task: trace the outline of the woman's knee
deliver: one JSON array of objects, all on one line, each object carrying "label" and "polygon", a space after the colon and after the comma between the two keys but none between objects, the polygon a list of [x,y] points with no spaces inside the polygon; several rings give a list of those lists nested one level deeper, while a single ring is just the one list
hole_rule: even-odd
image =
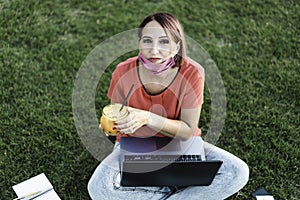
[{"label": "woman's knee", "polygon": [[104,191],[106,190],[106,186],[105,182],[107,177],[102,175],[105,174],[103,168],[100,164],[95,171],[91,177],[89,181],[87,186],[88,192],[91,198],[94,199],[99,199],[100,196],[103,196]]},{"label": "woman's knee", "polygon": [[243,188],[247,183],[249,179],[249,168],[247,164],[242,160],[239,159],[239,160],[234,163],[235,176],[234,178],[236,183],[238,183],[238,185],[239,189]]},{"label": "woman's knee", "polygon": [[99,187],[98,189],[97,184],[93,178],[93,176],[89,181],[87,186],[88,192],[91,198],[94,199],[95,199],[95,195],[98,191],[99,193]]},{"label": "woman's knee", "polygon": [[239,166],[239,171],[241,182],[244,182],[245,186],[248,181],[250,172],[248,165],[245,162],[241,160]]}]

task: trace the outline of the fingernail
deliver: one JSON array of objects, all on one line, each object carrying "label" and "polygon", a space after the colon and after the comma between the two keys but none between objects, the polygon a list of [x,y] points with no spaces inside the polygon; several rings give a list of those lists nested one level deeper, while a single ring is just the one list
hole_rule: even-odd
[{"label": "fingernail", "polygon": [[113,126],[113,130],[116,130],[118,128],[114,127]]},{"label": "fingernail", "polygon": [[117,125],[116,121],[115,123],[114,121],[114,125]]}]

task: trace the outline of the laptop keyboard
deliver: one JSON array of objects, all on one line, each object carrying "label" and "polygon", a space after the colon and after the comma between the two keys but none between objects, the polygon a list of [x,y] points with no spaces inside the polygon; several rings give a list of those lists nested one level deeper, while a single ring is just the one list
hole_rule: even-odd
[{"label": "laptop keyboard", "polygon": [[152,154],[147,155],[143,154],[144,155],[125,155],[124,159],[126,159],[123,161],[151,161],[170,162],[196,162],[201,161],[201,156],[199,155],[161,155],[150,155]]}]

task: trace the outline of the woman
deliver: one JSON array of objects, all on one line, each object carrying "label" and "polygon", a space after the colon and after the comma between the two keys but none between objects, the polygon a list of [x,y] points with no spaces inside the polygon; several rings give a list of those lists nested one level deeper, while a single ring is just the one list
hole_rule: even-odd
[{"label": "woman", "polygon": [[185,140],[193,136],[201,136],[201,131],[198,126],[203,99],[204,81],[204,70],[199,64],[193,61],[185,55],[185,45],[183,32],[180,23],[173,15],[166,13],[157,13],[147,17],[141,22],[138,32],[140,51],[138,55],[119,64],[113,73],[108,95],[112,102],[121,104],[133,84],[134,88],[127,102],[128,104],[129,115],[125,118],[116,122],[114,129],[118,130],[114,151],[101,163],[95,171],[88,185],[89,194],[94,199],[184,199],[225,199],[240,190],[248,182],[249,168],[242,160],[227,152],[204,141],[204,148],[206,160],[215,159],[222,160],[223,164],[212,184],[208,186],[180,188],[154,187],[120,187],[120,179],[118,158],[120,137],[149,137],[153,136],[179,138]]}]

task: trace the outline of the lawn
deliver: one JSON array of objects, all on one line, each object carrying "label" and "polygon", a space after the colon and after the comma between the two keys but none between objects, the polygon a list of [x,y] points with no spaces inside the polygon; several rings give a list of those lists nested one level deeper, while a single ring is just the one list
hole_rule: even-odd
[{"label": "lawn", "polygon": [[[300,150],[300,39],[300,2],[295,0],[267,0],[227,1],[209,0],[195,1],[189,0],[183,1],[159,0],[145,1],[113,0],[91,1],[70,1],[0,0],[0,138],[0,199],[14,199],[15,195],[12,186],[40,173],[44,172],[51,182],[61,199],[89,199],[86,187],[89,179],[99,162],[84,142],[80,128],[90,130],[93,137],[102,134],[96,127],[103,106],[109,102],[106,95],[111,73],[117,63],[136,52],[128,52],[114,60],[96,83],[94,102],[87,114],[91,114],[92,127],[77,127],[74,106],[74,87],[83,62],[95,47],[112,36],[137,27],[144,16],[157,11],[171,12],[179,18],[187,35],[200,44],[215,62],[221,75],[226,93],[226,112],[225,123],[216,144],[240,157],[250,166],[250,177],[247,185],[230,199],[251,199],[251,193],[262,186],[277,199],[295,200],[300,198],[299,186],[300,178],[299,166]],[[205,93],[205,102],[199,124],[202,128],[205,135],[209,128],[211,108],[211,95],[206,86]],[[100,155],[106,155],[110,149],[101,149]]]}]

